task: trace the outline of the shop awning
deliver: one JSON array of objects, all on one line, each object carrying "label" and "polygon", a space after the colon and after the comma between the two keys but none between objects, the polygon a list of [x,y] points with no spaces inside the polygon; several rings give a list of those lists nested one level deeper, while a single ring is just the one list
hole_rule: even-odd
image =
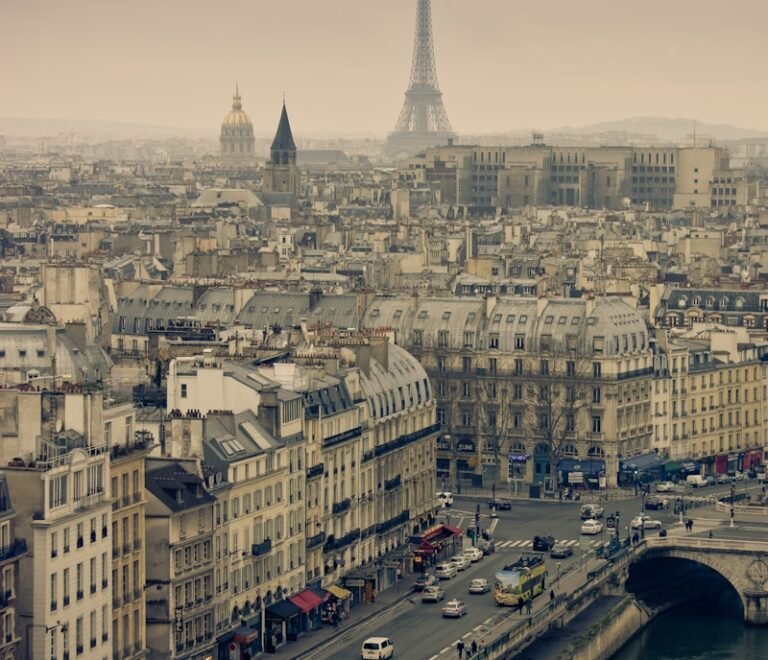
[{"label": "shop awning", "polygon": [[340,586],[336,585],[331,585],[325,589],[327,590],[330,594],[339,599],[343,600],[351,597],[352,593],[348,590]]},{"label": "shop awning", "polygon": [[449,531],[454,535],[458,536],[462,536],[464,533],[462,529],[456,527],[451,525],[446,524],[442,526]]},{"label": "shop awning", "polygon": [[415,550],[415,552],[429,556],[433,554],[437,549],[428,542],[423,542],[419,544]]},{"label": "shop awning", "polygon": [[581,460],[575,459],[561,459],[558,463],[557,469],[564,472],[581,472],[585,474],[596,475],[605,470],[605,461],[594,459]]},{"label": "shop awning", "polygon": [[654,452],[651,453],[642,455],[621,461],[620,470],[623,472],[632,472],[636,471],[641,472],[657,469],[662,467],[665,461]]},{"label": "shop awning", "polygon": [[286,620],[301,613],[304,610],[288,600],[281,600],[266,607],[265,611],[268,618],[277,618]]},{"label": "shop awning", "polygon": [[321,598],[310,589],[306,589],[290,597],[289,601],[301,609],[305,613],[307,613],[314,609],[323,603],[323,599]]}]

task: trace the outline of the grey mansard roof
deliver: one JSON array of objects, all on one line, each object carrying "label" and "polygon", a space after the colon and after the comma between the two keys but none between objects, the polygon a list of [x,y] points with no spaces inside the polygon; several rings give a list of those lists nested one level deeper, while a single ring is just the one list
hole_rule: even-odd
[{"label": "grey mansard roof", "polygon": [[523,337],[526,352],[544,351],[567,352],[570,338],[575,336],[579,352],[592,353],[595,339],[603,341],[602,354],[608,356],[631,354],[648,349],[648,330],[641,315],[621,300],[613,298],[594,299],[594,307],[589,311],[590,301],[579,299],[559,299],[539,300],[532,298],[498,299],[485,317],[486,301],[481,299],[397,297],[381,296],[374,299],[365,312],[362,323],[365,328],[393,327],[396,331],[398,344],[408,347],[418,343],[420,334],[423,347],[437,347],[440,331],[448,331],[443,337],[448,350],[460,350],[464,348],[490,349],[492,338],[498,341],[498,350],[504,352],[515,351],[518,337]]},{"label": "grey mansard roof", "polygon": [[417,359],[399,346],[390,343],[389,350],[388,369],[375,359],[371,359],[370,368],[366,374],[362,369],[360,375],[361,387],[368,401],[371,414],[375,419],[382,419],[413,408],[431,400],[432,395],[430,382],[425,370]]},{"label": "grey mansard roof", "polygon": [[299,323],[303,318],[310,324],[317,322],[330,322],[339,328],[358,328],[359,318],[357,296],[353,294],[329,295],[321,296],[316,306],[310,311],[310,293],[270,292],[258,292],[246,303],[238,315],[237,320],[241,325],[258,329],[278,323],[283,328]]}]

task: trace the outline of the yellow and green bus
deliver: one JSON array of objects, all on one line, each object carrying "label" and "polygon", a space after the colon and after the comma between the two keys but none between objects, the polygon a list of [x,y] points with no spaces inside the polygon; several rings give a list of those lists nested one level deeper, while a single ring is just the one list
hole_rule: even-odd
[{"label": "yellow and green bus", "polygon": [[512,564],[506,566],[495,574],[495,600],[499,605],[516,606],[520,598],[524,601],[531,599],[545,591],[547,568],[543,557],[538,556],[524,556]]}]

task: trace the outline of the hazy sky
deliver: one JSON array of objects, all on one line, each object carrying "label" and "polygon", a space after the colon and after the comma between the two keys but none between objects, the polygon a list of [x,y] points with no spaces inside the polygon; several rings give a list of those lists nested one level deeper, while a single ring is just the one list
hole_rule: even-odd
[{"label": "hazy sky", "polygon": [[[392,129],[400,109],[410,69],[416,0],[0,0],[0,117],[92,118],[184,127],[218,127],[231,102],[235,79],[239,80],[244,106],[259,134],[275,131],[283,90],[296,134],[384,133]],[[448,115],[457,132],[486,132],[577,125],[641,115],[683,117],[768,130],[768,85],[766,79],[768,2],[762,0],[432,0],[432,10],[438,74]]]}]

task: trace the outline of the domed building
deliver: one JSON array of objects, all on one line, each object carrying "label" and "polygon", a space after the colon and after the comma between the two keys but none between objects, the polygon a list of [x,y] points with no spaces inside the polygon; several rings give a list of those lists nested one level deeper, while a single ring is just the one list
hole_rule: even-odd
[{"label": "domed building", "polygon": [[222,157],[229,159],[253,159],[255,154],[255,141],[252,122],[247,114],[243,110],[238,87],[236,83],[236,89],[233,99],[232,109],[225,117],[222,123],[220,137],[220,152]]}]

